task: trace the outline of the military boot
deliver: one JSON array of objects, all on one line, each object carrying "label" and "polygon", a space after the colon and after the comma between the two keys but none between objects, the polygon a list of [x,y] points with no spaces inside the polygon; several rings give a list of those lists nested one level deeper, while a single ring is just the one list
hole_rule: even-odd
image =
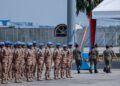
[{"label": "military boot", "polygon": [[95,68],[94,73],[98,73],[98,70],[96,69]]},{"label": "military boot", "polygon": [[92,69],[91,69],[89,71],[92,75]]},{"label": "military boot", "polygon": [[6,80],[2,80],[1,84],[2,83],[3,84],[7,84],[7,81]]}]

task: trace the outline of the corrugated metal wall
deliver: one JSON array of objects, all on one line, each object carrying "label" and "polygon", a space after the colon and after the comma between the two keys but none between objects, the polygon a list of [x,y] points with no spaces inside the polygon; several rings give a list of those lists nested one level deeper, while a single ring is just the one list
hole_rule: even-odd
[{"label": "corrugated metal wall", "polygon": [[[28,41],[32,41],[36,40],[38,42],[44,42],[44,43],[48,41],[51,41],[55,43],[58,42],[63,43],[61,44],[67,43],[67,37],[55,37],[54,34],[54,27],[48,27],[32,28],[8,28],[4,27],[3,29],[1,26],[0,31],[0,41],[4,41],[9,40],[14,42],[19,40],[20,41],[24,41],[24,42]],[[100,46],[105,46],[106,44],[111,45],[111,44],[115,46],[118,46],[119,45],[119,41],[120,41],[118,38],[120,37],[120,27],[107,27],[109,28],[101,27],[97,27],[96,38],[96,42],[94,43],[96,43]],[[78,41],[76,42],[80,44],[82,39],[83,34],[83,30],[78,30],[76,40]],[[84,46],[89,46],[89,33],[87,33],[87,35],[85,39]]]},{"label": "corrugated metal wall", "polygon": [[48,28],[50,27],[46,28],[45,27],[43,28],[7,28],[3,27],[5,28],[0,28],[0,41],[4,41],[9,40],[14,42],[19,40],[20,41],[25,41],[23,42],[36,40],[38,42],[44,42],[51,41],[56,43],[57,42],[66,43],[67,41],[67,37],[55,37],[54,34],[54,28]]}]

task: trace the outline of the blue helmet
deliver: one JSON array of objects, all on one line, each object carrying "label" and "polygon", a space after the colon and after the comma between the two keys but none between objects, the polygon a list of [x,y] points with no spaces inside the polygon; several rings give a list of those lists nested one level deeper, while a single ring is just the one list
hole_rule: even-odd
[{"label": "blue helmet", "polygon": [[14,44],[10,41],[5,41],[5,43],[4,41],[5,45],[10,45]]},{"label": "blue helmet", "polygon": [[47,45],[52,45],[54,43],[50,42],[47,42]]},{"label": "blue helmet", "polygon": [[38,46],[44,46],[44,43],[39,43]]},{"label": "blue helmet", "polygon": [[4,45],[5,43],[4,42],[0,42],[0,45]]},{"label": "blue helmet", "polygon": [[15,41],[13,45],[17,45],[17,41],[16,43]]},{"label": "blue helmet", "polygon": [[63,47],[67,47],[66,43],[65,45],[64,43]]},{"label": "blue helmet", "polygon": [[17,41],[16,44],[17,45],[21,45],[23,43],[21,41]]},{"label": "blue helmet", "polygon": [[32,42],[28,42],[27,45],[28,46],[32,46],[34,44]]},{"label": "blue helmet", "polygon": [[61,46],[61,43],[56,43],[56,46]]},{"label": "blue helmet", "polygon": [[26,45],[26,43],[25,42],[21,42],[21,45]]}]

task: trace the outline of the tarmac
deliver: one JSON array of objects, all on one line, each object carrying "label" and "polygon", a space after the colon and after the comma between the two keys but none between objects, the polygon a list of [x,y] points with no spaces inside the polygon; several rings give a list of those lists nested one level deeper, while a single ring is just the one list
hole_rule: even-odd
[{"label": "tarmac", "polygon": [[[28,82],[24,81],[21,83],[15,83],[12,81],[8,83],[10,84],[0,84],[0,86],[120,86],[120,69],[112,69],[112,73],[107,74],[102,71],[104,70],[100,69],[99,68],[99,73],[97,74],[93,74],[95,73],[91,74],[87,71],[89,70],[81,70],[81,73],[79,74],[78,75],[76,70],[72,70],[72,76],[73,78],[66,79],[54,80],[50,80],[48,81],[44,80],[44,79],[43,77],[43,81],[37,81],[36,79],[32,82]],[[51,73],[51,78],[53,79],[53,69]]]}]

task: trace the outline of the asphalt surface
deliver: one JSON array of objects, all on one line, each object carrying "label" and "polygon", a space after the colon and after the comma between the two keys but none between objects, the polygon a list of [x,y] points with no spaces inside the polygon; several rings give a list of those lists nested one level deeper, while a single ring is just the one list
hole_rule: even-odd
[{"label": "asphalt surface", "polygon": [[[43,81],[38,81],[37,82],[36,77],[33,82],[26,82],[26,79],[23,80],[22,83],[14,83],[14,80],[9,82],[8,84],[0,84],[0,86],[120,86],[120,61],[113,61],[112,64],[112,73],[107,74],[103,72],[104,63],[102,62],[101,61],[98,65],[99,70],[98,68],[99,73],[98,74],[92,73],[94,74],[90,74],[88,70],[81,70],[81,73],[79,74],[78,75],[76,70],[72,70],[72,76],[73,78],[66,79],[54,80],[53,77],[53,69],[51,72],[51,77],[53,80],[48,81],[44,80],[44,71],[43,74]],[[73,65],[73,69],[77,68],[75,67],[77,66]]]},{"label": "asphalt surface", "polygon": [[[89,72],[85,70],[83,71],[82,69],[81,74],[77,74],[75,70],[72,71],[72,76],[74,77],[69,79],[65,79],[55,80],[45,81],[43,77],[43,81],[38,81],[34,80],[33,82],[28,82],[24,81],[21,83],[8,82],[10,83],[8,84],[0,84],[0,86],[119,86],[120,84],[120,69],[114,69],[113,68],[112,73],[109,74],[103,73],[101,69],[99,69],[99,73],[98,74],[94,74],[93,72],[93,74],[89,74]],[[52,77],[53,79],[53,72],[51,72]]]},{"label": "asphalt surface", "polygon": [[[118,61],[112,61],[112,69],[120,69],[120,60]],[[104,62],[98,62],[97,68],[99,69],[103,69],[105,65]],[[76,68],[76,64],[73,64],[72,69],[75,70]]]}]

